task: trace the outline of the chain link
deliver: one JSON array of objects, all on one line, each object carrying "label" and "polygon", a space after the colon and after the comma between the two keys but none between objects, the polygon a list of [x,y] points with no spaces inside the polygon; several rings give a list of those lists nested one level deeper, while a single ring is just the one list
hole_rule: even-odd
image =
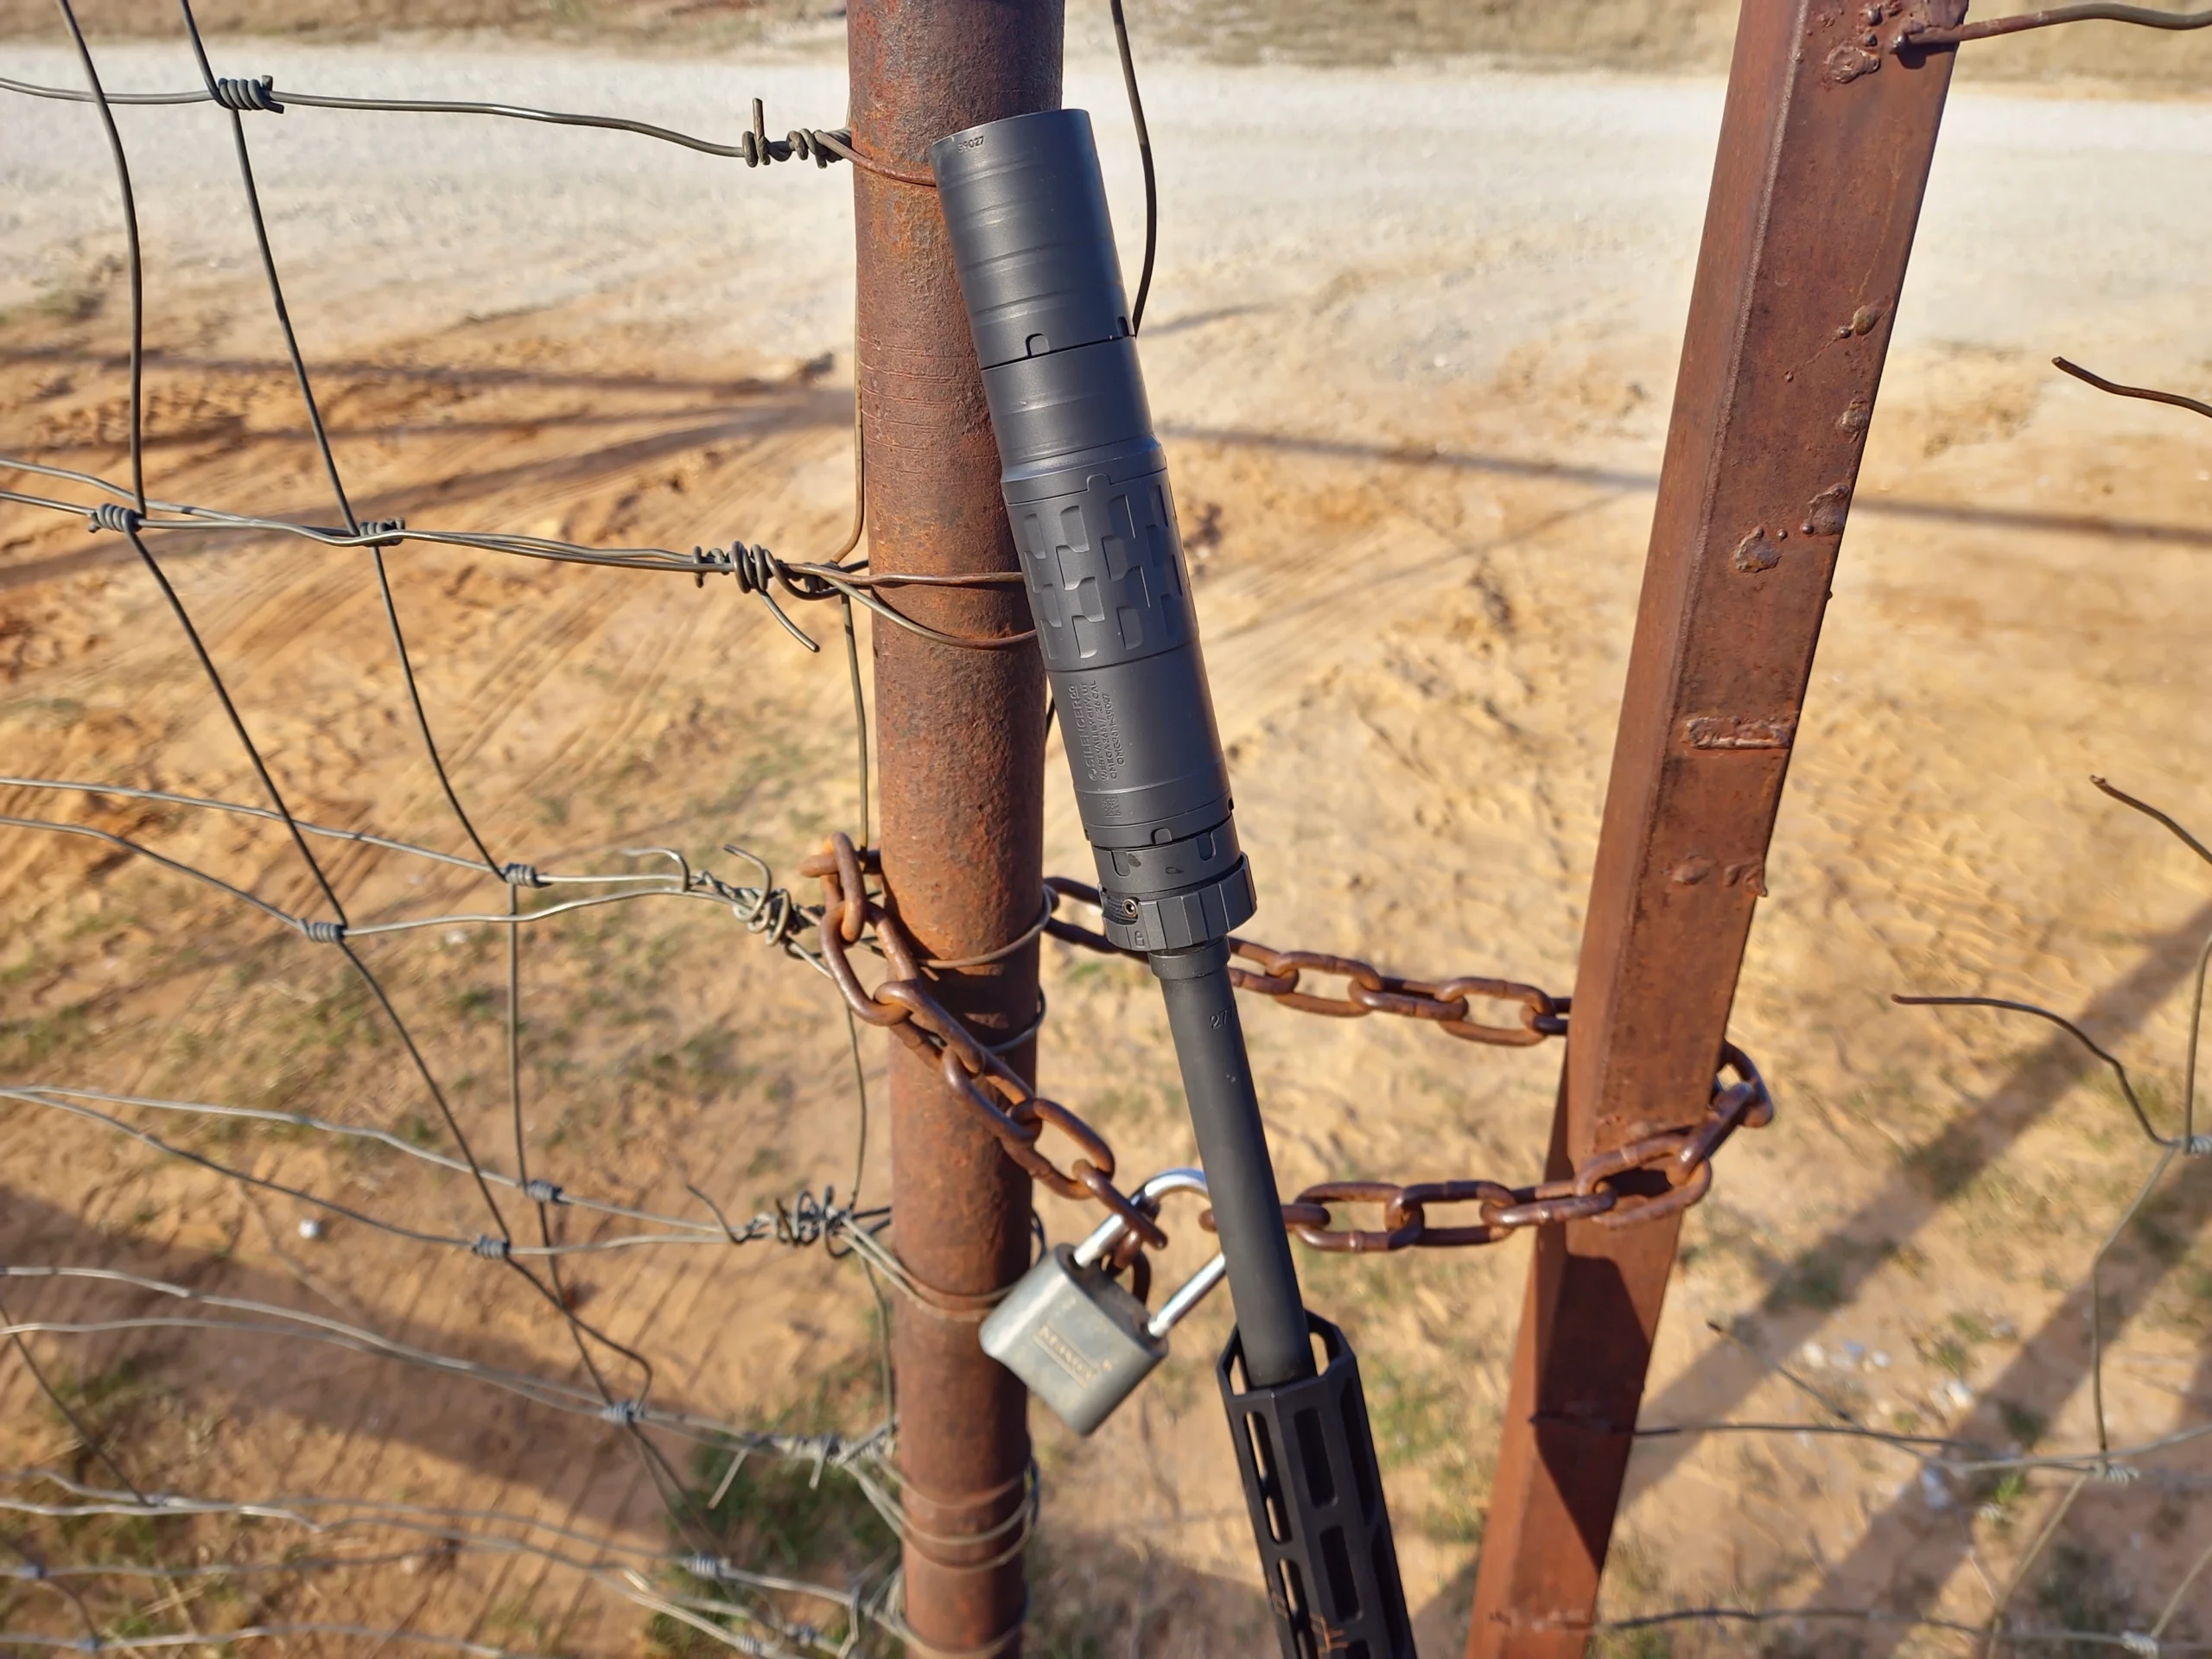
[{"label": "chain link", "polygon": [[[1312,1248],[1331,1252],[1366,1253],[1491,1244],[1528,1229],[1588,1219],[1614,1229],[1652,1224],[1698,1204],[1712,1188],[1712,1157],[1738,1128],[1764,1128],[1774,1116],[1773,1101],[1756,1066],[1740,1049],[1727,1045],[1704,1116],[1591,1156],[1567,1178],[1520,1188],[1478,1179],[1408,1184],[1344,1179],[1312,1185],[1282,1207],[1285,1228]],[[823,961],[855,1015],[938,1063],[946,1084],[971,1107],[1016,1163],[1053,1192],[1074,1199],[1094,1198],[1128,1224],[1111,1269],[1147,1269],[1142,1250],[1167,1242],[1156,1223],[1113,1183],[1116,1157],[1109,1143],[1071,1109],[1038,1094],[923,987],[926,963],[866,880],[881,875],[879,855],[837,833],[799,868],[823,885],[819,934]],[[1566,1033],[1571,1001],[1518,982],[1470,975],[1427,982],[1385,974],[1365,961],[1318,952],[1285,950],[1232,937],[1231,953],[1260,969],[1230,968],[1236,986],[1323,1017],[1355,1018],[1379,1013],[1425,1020],[1460,1039],[1497,1046],[1528,1046]],[[1094,951],[1143,960],[1143,956],[1053,913],[1061,898],[1097,907],[1098,891],[1071,878],[1050,877],[1042,931]],[[891,974],[871,992],[861,984],[849,955],[869,931]],[[1383,1225],[1368,1230],[1333,1226],[1332,1205],[1377,1204]],[[1470,998],[1519,1004],[1518,1022],[1495,1026],[1471,1019]],[[1077,1154],[1065,1171],[1037,1147],[1046,1128],[1057,1128]],[[1349,982],[1344,996],[1325,996],[1300,988],[1306,973],[1334,975]],[[1429,1206],[1477,1205],[1474,1222],[1431,1225]],[[1211,1209],[1199,1220],[1212,1230]]]},{"label": "chain link", "polygon": [[[1494,1046],[1529,1046],[1565,1033],[1571,999],[1554,996],[1533,986],[1486,976],[1464,976],[1432,982],[1387,975],[1367,962],[1320,952],[1278,950],[1258,942],[1232,936],[1228,942],[1233,957],[1259,964],[1260,972],[1231,965],[1230,977],[1238,988],[1271,997],[1286,1007],[1325,1017],[1357,1019],[1376,1012],[1429,1021],[1456,1039]],[[1054,916],[1045,924],[1051,936],[1090,950],[1143,960],[1142,953],[1125,950],[1101,934]],[[1519,1019],[1512,1025],[1484,1024],[1470,1018],[1470,999],[1519,1004]],[[1098,908],[1101,898],[1096,887],[1057,875],[1046,882],[1052,894]],[[1306,972],[1341,976],[1350,982],[1343,996],[1323,996],[1300,987]]]},{"label": "chain link", "polygon": [[[1739,1128],[1763,1128],[1774,1118],[1773,1101],[1754,1064],[1732,1044],[1725,1047],[1711,1104],[1700,1122],[1646,1135],[1587,1159],[1567,1178],[1522,1188],[1479,1179],[1401,1185],[1377,1181],[1329,1181],[1309,1186],[1282,1208],[1286,1229],[1313,1249],[1342,1253],[1390,1252],[1410,1248],[1456,1248],[1494,1243],[1525,1229],[1588,1219],[1613,1229],[1649,1224],[1700,1202],[1712,1187],[1712,1156]],[[1370,1230],[1333,1227],[1330,1205],[1364,1203],[1381,1206],[1382,1226]],[[1428,1207],[1475,1204],[1478,1219],[1470,1224],[1431,1225]]]}]

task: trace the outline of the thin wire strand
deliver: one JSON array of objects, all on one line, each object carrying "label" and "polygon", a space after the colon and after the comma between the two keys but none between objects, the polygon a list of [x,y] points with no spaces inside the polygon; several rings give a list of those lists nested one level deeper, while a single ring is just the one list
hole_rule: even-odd
[{"label": "thin wire strand", "polygon": [[257,1640],[315,1636],[355,1637],[466,1654],[475,1659],[550,1659],[543,1656],[459,1637],[429,1635],[403,1627],[387,1628],[339,1623],[307,1622],[249,1625],[222,1632],[140,1636],[101,1636],[83,1639],[22,1631],[0,1631],[0,1648],[143,1652],[199,1647],[222,1648]]},{"label": "thin wire strand", "polygon": [[1145,196],[1146,217],[1144,246],[1140,278],[1130,318],[1130,333],[1140,334],[1154,271],[1158,224],[1158,196],[1153,148],[1142,103],[1122,0],[1108,0],[1141,167]]},{"label": "thin wire strand", "polygon": [[[94,1501],[105,1507],[80,1513],[145,1513],[234,1516],[300,1526],[317,1535],[377,1528],[535,1554],[561,1565],[593,1566],[523,1540],[462,1530],[457,1522],[475,1522],[511,1527],[592,1547],[604,1553],[676,1565],[680,1560],[646,1547],[518,1512],[447,1505],[429,1505],[327,1494],[284,1494],[258,1501],[197,1498],[157,1492],[121,1503],[126,1494],[89,1484],[51,1468],[0,1469],[0,1482],[53,1485],[71,1497]],[[826,1469],[878,1456],[881,1433],[863,1440],[843,1440],[826,1453]],[[818,1453],[810,1444],[792,1450],[762,1445],[747,1449],[812,1463]],[[11,1498],[7,1506],[71,1519],[61,1506],[29,1506]],[[320,1511],[362,1511],[319,1519]]]},{"label": "thin wire strand", "polygon": [[[86,1642],[96,1646],[99,1638],[99,1627],[83,1598],[72,1586],[55,1584],[46,1586],[69,1602],[86,1631]],[[25,1545],[9,1540],[0,1540],[27,1562],[37,1565],[38,1560]]]},{"label": "thin wire strand", "polygon": [[2212,850],[2168,813],[2118,788],[2101,777],[2092,776],[2090,781],[2100,791],[2154,820],[2165,828],[2208,865],[2212,865]]},{"label": "thin wire strand", "polygon": [[[2076,1478],[2015,1565],[2002,1593],[1995,1597],[1983,1641],[1982,1651],[1985,1656],[1993,1653],[2003,1634],[2006,1613],[2012,1602],[2029,1577],[2034,1565],[2055,1537],[2089,1481],[2090,1476],[2085,1472]],[[2102,1429],[2101,1402],[2098,1404],[2101,1436]]]},{"label": "thin wire strand", "polygon": [[[143,1500],[144,1496],[105,1445],[105,1438],[94,1433],[48,1378],[22,1335],[10,1331],[10,1344],[38,1389],[70,1427],[81,1446],[109,1470],[122,1484]],[[4,1298],[0,1298],[0,1323],[13,1326],[16,1322]]]},{"label": "thin wire strand", "polygon": [[[143,358],[144,306],[143,254],[128,160],[91,51],[69,0],[55,0],[79,53],[108,142],[123,206],[130,300],[130,396],[129,442],[132,497],[138,512],[144,513],[143,361]],[[321,867],[290,818],[290,813],[236,709],[197,632],[168,579],[134,526],[126,534],[159,588],[204,671],[265,792],[289,827],[294,843],[340,922],[345,912]]]},{"label": "thin wire strand", "polygon": [[[2162,404],[2186,410],[2212,418],[2212,404],[2177,394],[2153,389],[2130,386],[2110,381],[2062,357],[2055,357],[2052,360],[2054,366],[2098,390],[2112,395]],[[2212,21],[2212,11],[2203,14],[2208,21]]]},{"label": "thin wire strand", "polygon": [[[604,1563],[584,1561],[524,1541],[477,1535],[461,1529],[378,1518],[317,1522],[305,1517],[277,1515],[265,1506],[188,1502],[181,1512],[199,1515],[233,1515],[252,1518],[289,1520],[319,1534],[353,1525],[366,1525],[430,1535],[454,1553],[486,1553],[528,1555],[578,1571],[588,1580],[633,1602],[658,1611],[662,1604],[634,1589],[644,1582],[631,1568],[609,1571]],[[723,1583],[758,1589],[796,1592],[833,1603],[854,1615],[861,1611],[852,1592],[779,1576],[747,1572],[716,1556],[697,1554],[661,1559],[666,1565]],[[116,1505],[51,1506],[0,1499],[0,1510],[64,1518],[90,1515],[174,1515],[180,1511],[176,1504],[136,1509]],[[264,1563],[213,1563],[203,1568],[176,1569],[172,1575],[162,1569],[134,1569],[127,1566],[100,1564],[81,1569],[54,1568],[51,1576],[83,1576],[121,1573],[146,1576],[206,1576],[263,1570]],[[788,1626],[741,1604],[692,1599],[690,1605],[740,1618],[782,1636],[797,1637],[803,1645],[826,1651],[807,1626]],[[69,1586],[48,1582],[48,1586],[68,1597],[82,1611],[95,1650],[105,1646],[81,1599]],[[361,1564],[362,1558],[340,1558],[327,1563],[266,1563],[266,1571],[286,1572],[302,1567],[344,1567]],[[391,1558],[402,1561],[438,1554],[435,1547]],[[836,1651],[849,1652],[849,1642]]]},{"label": "thin wire strand", "polygon": [[129,838],[91,826],[0,814],[0,826],[36,830],[99,841],[137,855],[213,887],[258,910],[296,931],[304,931],[306,921],[206,871],[169,857]]},{"label": "thin wire strand", "polygon": [[2187,1126],[2179,1140],[2164,1136],[2156,1130],[2135,1091],[2125,1065],[2071,1020],[2052,1010],[2021,1001],[1976,995],[1936,995],[1892,994],[1891,1002],[1899,1006],[1974,1007],[2027,1014],[2048,1021],[2070,1035],[2112,1071],[2125,1101],[2151,1142],[2164,1147],[2186,1143]]},{"label": "thin wire strand", "polygon": [[2192,13],[2179,13],[2131,4],[2110,3],[2106,0],[2066,6],[1949,26],[1910,26],[1898,36],[1898,45],[1906,48],[1952,45],[2055,26],[2094,21],[2110,21],[2167,31],[2187,31],[2212,26],[2212,10]]},{"label": "thin wire strand", "polygon": [[130,499],[141,514],[147,511],[143,465],[143,268],[135,195],[125,150],[88,43],[69,0],[57,0],[58,8],[73,43],[91,91],[75,96],[96,104],[119,189],[125,235],[127,277],[130,289],[129,423],[129,459],[131,478]]},{"label": "thin wire strand", "polygon": [[[0,786],[112,796],[184,806],[282,823],[282,817],[271,809],[168,791],[94,782],[0,776]],[[472,870],[481,868],[474,860],[364,831],[348,830],[299,819],[294,820],[304,833],[407,854]],[[561,878],[567,880],[635,880],[640,878],[615,876],[605,878]]]},{"label": "thin wire strand", "polygon": [[[270,809],[240,803],[102,782],[0,776],[0,786],[112,796],[200,809],[282,823],[283,816]],[[399,852],[481,874],[483,866],[474,859],[361,830],[346,830],[295,817],[298,828],[304,833]],[[658,873],[561,874],[527,865],[509,865],[499,872],[502,878],[524,886],[593,885],[666,881]],[[627,849],[619,856],[665,855],[671,849]]]},{"label": "thin wire strand", "polygon": [[[658,885],[561,901],[528,910],[445,913],[430,917],[332,925],[293,914],[195,866],[189,865],[111,831],[67,822],[0,815],[0,825],[39,830],[101,841],[224,892],[310,938],[329,942],[457,925],[519,926],[586,908],[658,897],[683,898],[722,905],[750,896],[752,889],[734,888],[704,872],[686,872],[692,886],[669,885],[664,878],[623,875],[541,878],[546,881],[599,882],[657,880]],[[342,839],[365,840],[445,860],[474,870],[474,862],[346,831],[324,831]],[[117,791],[156,798],[179,799],[153,791]],[[0,779],[39,787],[38,780]],[[637,855],[671,849],[635,849]],[[222,807],[224,803],[194,803]]]},{"label": "thin wire strand", "polygon": [[686,1438],[841,1467],[874,1438],[855,1440],[838,1434],[802,1436],[750,1429],[724,1421],[632,1400],[615,1402],[626,1409],[613,1414],[597,1390],[421,1348],[357,1325],[295,1307],[214,1294],[117,1269],[68,1265],[0,1263],[0,1278],[28,1281],[60,1279],[111,1283],[271,1323],[253,1325],[236,1320],[136,1318],[91,1322],[30,1321],[23,1326],[26,1334],[81,1334],[134,1328],[199,1328],[254,1332],[327,1343],[486,1383],[556,1410],[599,1418],[651,1424]]},{"label": "thin wire strand", "polygon": [[[298,1113],[118,1094],[52,1084],[18,1084],[0,1086],[0,1098],[13,1098],[34,1104],[48,1104],[48,1096],[64,1096],[213,1118],[263,1122],[374,1142],[408,1157],[458,1173],[467,1173],[467,1164],[382,1128],[335,1122]],[[762,1211],[734,1233],[728,1227],[599,1199],[557,1183],[532,1181],[524,1165],[519,1176],[509,1175],[486,1165],[481,1166],[487,1180],[535,1196],[532,1190],[547,1194],[537,1202],[681,1230],[715,1242],[747,1243],[774,1235],[774,1217]],[[849,1213],[864,1223],[888,1214],[887,1211],[854,1210]]]},{"label": "thin wire strand", "polygon": [[[273,310],[318,454],[348,533],[358,535],[361,527],[346,492],[284,295],[259,197],[241,111],[226,105],[243,194]],[[500,868],[459,798],[428,718],[397,608],[381,544],[371,543],[369,550],[401,677],[421,741],[444,798],[488,871],[496,874]],[[207,92],[214,98],[218,83],[190,0],[178,0],[179,8]]]}]

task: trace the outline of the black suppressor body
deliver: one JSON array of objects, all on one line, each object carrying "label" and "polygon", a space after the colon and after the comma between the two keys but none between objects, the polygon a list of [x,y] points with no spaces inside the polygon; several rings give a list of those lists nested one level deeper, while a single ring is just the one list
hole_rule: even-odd
[{"label": "black suppressor body", "polygon": [[939,140],[931,153],[1002,459],[1002,484],[1105,906],[1105,931],[1118,944],[1150,953],[1182,949],[1223,938],[1255,912],[1254,887],[1234,830],[1230,786],[1207,686],[1163,454],[1152,429],[1088,118],[1082,111],[1048,111],[999,121]]},{"label": "black suppressor body", "polygon": [[[1414,1648],[1356,1366],[1338,1332],[1306,1315],[1298,1287],[1229,975],[1226,938],[1256,907],[1254,884],[1236,835],[1227,772],[1210,697],[1164,457],[1151,425],[1089,118],[1079,110],[1016,116],[940,139],[931,153],[1002,461],[1002,486],[1102,893],[1105,931],[1119,945],[1147,953],[1163,988],[1238,1321],[1222,1380],[1285,1659],[1413,1659]],[[1316,1373],[1313,1333],[1322,1335],[1330,1361]]]}]

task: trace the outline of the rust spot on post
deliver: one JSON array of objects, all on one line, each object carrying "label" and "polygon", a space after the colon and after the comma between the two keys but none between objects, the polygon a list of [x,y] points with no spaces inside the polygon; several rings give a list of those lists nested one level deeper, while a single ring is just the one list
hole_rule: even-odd
[{"label": "rust spot on post", "polygon": [[1755,528],[1740,541],[1734,550],[1732,561],[1737,569],[1746,574],[1757,574],[1770,569],[1781,561],[1781,550],[1763,527]]}]

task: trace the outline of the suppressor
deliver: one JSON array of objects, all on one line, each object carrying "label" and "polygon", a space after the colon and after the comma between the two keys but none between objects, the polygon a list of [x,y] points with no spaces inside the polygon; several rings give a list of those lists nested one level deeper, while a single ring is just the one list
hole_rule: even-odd
[{"label": "suppressor", "polygon": [[1096,859],[1109,938],[1147,954],[1219,940],[1255,912],[1255,893],[1235,832],[1230,785],[1204,669],[1163,453],[1153,432],[1088,116],[1076,110],[1016,116],[939,140],[931,152],[1002,460],[1002,485],[1070,760],[1081,817]]}]

